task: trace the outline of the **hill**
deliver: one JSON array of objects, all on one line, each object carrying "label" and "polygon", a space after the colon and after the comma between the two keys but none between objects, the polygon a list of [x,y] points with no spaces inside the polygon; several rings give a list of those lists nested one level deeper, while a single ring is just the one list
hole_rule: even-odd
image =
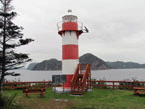
[{"label": "hill", "polygon": [[30,63],[28,67],[27,68],[28,70],[32,70],[35,66],[35,65],[39,63]]},{"label": "hill", "polygon": [[105,63],[107,62],[105,62],[101,59],[90,53],[86,53],[88,54],[83,54],[85,55],[81,56],[79,60],[81,64],[91,64],[91,69],[94,70],[103,70],[111,68]]},{"label": "hill", "polygon": [[37,64],[36,64],[32,70],[61,70],[62,68],[62,62],[57,60],[58,59],[51,59],[49,60],[44,60],[44,61]]},{"label": "hill", "polygon": [[[114,69],[127,69],[131,68],[129,69],[134,68],[145,68],[145,64],[140,64],[133,62],[125,62],[121,61],[111,62],[106,62],[94,55],[90,53],[86,53],[88,54],[85,54],[81,56],[80,56],[79,60],[81,64],[91,64],[91,70],[100,70],[111,69],[109,68]],[[34,63],[30,64],[28,68],[26,69],[35,70],[61,70],[62,68],[62,62],[56,59],[51,59],[49,60],[45,60],[42,62],[38,63]]]},{"label": "hill", "polygon": [[[88,53],[86,54],[82,56],[81,56],[79,60],[81,64],[91,64],[91,69],[94,70],[101,70],[110,68],[108,66],[104,61],[97,57],[92,54]],[[62,70],[62,62],[55,59],[51,59],[49,60],[44,60],[44,61],[37,64],[36,64],[32,70]]]},{"label": "hill", "polygon": [[106,62],[108,66],[112,67],[110,68],[119,69],[124,69],[137,68],[145,68],[145,64],[140,64],[133,62],[127,62],[117,61],[115,62]]}]

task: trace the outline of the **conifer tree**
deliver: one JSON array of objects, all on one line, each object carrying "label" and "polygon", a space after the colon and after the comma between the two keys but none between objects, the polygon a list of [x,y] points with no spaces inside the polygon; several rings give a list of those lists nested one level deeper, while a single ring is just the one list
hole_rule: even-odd
[{"label": "conifer tree", "polygon": [[17,75],[13,72],[10,72],[10,70],[18,69],[24,67],[23,64],[32,60],[28,57],[28,54],[22,53],[16,53],[15,50],[16,47],[20,47],[20,46],[28,44],[28,43],[33,41],[33,39],[29,38],[24,39],[22,33],[23,27],[20,27],[13,23],[15,22],[11,21],[17,16],[17,13],[12,10],[14,9],[11,5],[12,0],[0,0],[0,92],[1,94],[2,87],[2,83],[4,79],[5,76],[10,75]]}]

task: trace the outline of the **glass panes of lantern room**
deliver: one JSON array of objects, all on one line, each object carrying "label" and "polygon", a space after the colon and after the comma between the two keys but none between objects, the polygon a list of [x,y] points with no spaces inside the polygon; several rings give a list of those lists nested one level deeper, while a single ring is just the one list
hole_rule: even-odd
[{"label": "glass panes of lantern room", "polygon": [[71,15],[67,15],[62,18],[63,22],[77,22],[77,16]]}]

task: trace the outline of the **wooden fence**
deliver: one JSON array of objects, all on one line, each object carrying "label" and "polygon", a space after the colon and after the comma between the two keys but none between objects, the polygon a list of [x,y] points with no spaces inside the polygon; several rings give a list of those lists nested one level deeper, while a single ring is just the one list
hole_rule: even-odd
[{"label": "wooden fence", "polygon": [[[135,81],[131,82],[123,81],[113,81],[97,80],[92,80],[90,81],[89,79],[88,84],[89,82],[88,86],[89,84],[93,89],[93,87],[100,88],[113,88],[111,89],[119,88],[123,88],[132,89],[134,87],[145,87],[145,81]],[[3,89],[21,89],[25,88],[38,87],[54,87],[54,86],[52,83],[52,81],[36,81],[34,82],[7,82],[3,83]],[[55,85],[56,86],[62,86],[59,84],[57,85]]]},{"label": "wooden fence", "polygon": [[[51,87],[55,85],[52,84],[52,81],[36,81],[34,82],[7,82],[3,83],[3,89],[21,89],[35,87]],[[55,86],[60,86],[60,84],[56,85]]]},{"label": "wooden fence", "polygon": [[126,88],[130,90],[131,89],[134,87],[145,87],[145,81],[129,81],[131,82],[127,81],[112,81],[98,80],[92,80],[87,82],[91,82],[91,86],[99,88],[113,88],[111,89],[120,88],[121,89],[122,88]]}]

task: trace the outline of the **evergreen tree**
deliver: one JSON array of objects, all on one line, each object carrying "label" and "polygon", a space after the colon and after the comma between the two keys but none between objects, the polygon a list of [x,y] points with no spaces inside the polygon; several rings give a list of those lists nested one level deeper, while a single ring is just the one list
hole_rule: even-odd
[{"label": "evergreen tree", "polygon": [[17,13],[12,11],[14,9],[11,5],[12,0],[0,0],[0,92],[1,94],[2,87],[2,83],[4,79],[5,76],[10,75],[17,75],[8,71],[12,70],[17,69],[24,67],[23,64],[32,60],[28,57],[28,54],[22,53],[16,53],[14,49],[23,45],[25,45],[34,40],[29,38],[23,39],[23,35],[21,31],[23,30],[23,27],[20,27],[13,23],[12,20],[15,16],[16,18]]}]

